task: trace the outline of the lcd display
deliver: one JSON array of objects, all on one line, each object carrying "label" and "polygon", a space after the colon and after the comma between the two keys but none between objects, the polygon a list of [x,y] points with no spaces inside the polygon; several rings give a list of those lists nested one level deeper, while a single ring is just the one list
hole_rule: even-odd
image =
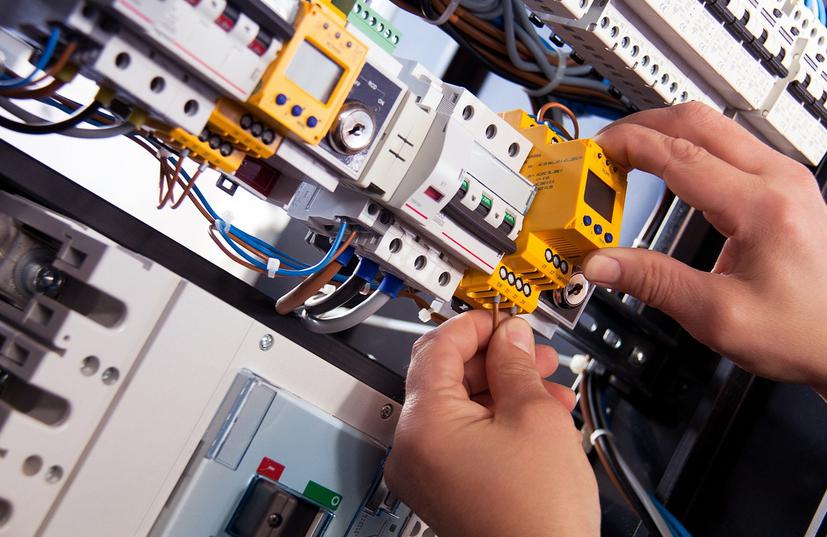
[{"label": "lcd display", "polygon": [[308,41],[303,41],[285,72],[287,77],[317,100],[326,104],[337,85],[344,71],[341,67]]},{"label": "lcd display", "polygon": [[613,189],[589,169],[587,176],[584,199],[588,205],[609,222],[613,221],[612,220],[616,191]]}]

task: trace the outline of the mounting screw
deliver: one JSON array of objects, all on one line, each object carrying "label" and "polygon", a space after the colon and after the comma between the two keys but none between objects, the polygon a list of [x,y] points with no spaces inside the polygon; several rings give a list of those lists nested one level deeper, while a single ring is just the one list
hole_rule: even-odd
[{"label": "mounting screw", "polygon": [[632,351],[630,355],[630,360],[633,365],[640,366],[646,363],[648,358],[643,351],[636,347]]},{"label": "mounting screw", "polygon": [[39,269],[35,275],[34,286],[37,292],[42,293],[50,297],[56,296],[64,286],[66,280],[64,275],[59,271],[48,265]]},{"label": "mounting screw", "polygon": [[393,406],[389,404],[385,404],[380,410],[380,416],[383,420],[387,420],[388,419],[393,415],[393,410],[394,412]]},{"label": "mounting screw", "polygon": [[283,521],[283,517],[277,513],[272,513],[267,518],[267,524],[272,528],[276,528],[281,525]]},{"label": "mounting screw", "polygon": [[259,342],[259,346],[262,351],[267,351],[273,346],[274,340],[273,336],[270,334],[266,334],[261,337]]}]

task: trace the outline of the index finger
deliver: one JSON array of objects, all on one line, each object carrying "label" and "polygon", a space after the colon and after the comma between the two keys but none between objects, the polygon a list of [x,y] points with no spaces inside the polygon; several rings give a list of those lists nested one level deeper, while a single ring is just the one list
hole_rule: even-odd
[{"label": "index finger", "polygon": [[468,392],[463,383],[465,371],[465,363],[473,358],[480,348],[485,346],[492,334],[491,312],[480,310],[474,310],[450,319],[434,330],[421,337],[414,345],[406,382],[406,397],[419,397],[426,393],[441,391],[450,396],[469,400]]},{"label": "index finger", "polygon": [[710,107],[698,102],[692,102],[674,106],[647,110],[635,113],[615,121],[612,125],[627,124],[634,124],[650,128],[674,138],[684,138],[696,145],[704,148],[712,154],[741,170],[750,173],[758,174],[789,167],[789,159],[769,147],[738,123]]},{"label": "index finger", "polygon": [[731,236],[746,219],[752,217],[748,207],[763,185],[760,177],[740,170],[687,139],[672,137],[644,126],[629,123],[611,126],[595,139],[612,161],[627,169],[638,169],[660,176],[675,194],[697,209],[703,211],[712,225],[725,235]]}]

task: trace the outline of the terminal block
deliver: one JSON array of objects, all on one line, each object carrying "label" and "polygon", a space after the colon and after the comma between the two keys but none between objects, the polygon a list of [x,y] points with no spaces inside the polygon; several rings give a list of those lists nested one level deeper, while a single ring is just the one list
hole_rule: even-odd
[{"label": "terminal block", "polygon": [[232,143],[250,155],[260,159],[270,158],[275,152],[282,138],[268,121],[247,110],[237,103],[228,99],[220,99],[213,110],[208,123],[208,129],[212,134],[217,135]]},{"label": "terminal block", "polygon": [[493,273],[489,274],[473,269],[468,271],[463,278],[455,294],[456,297],[475,308],[492,309],[499,296],[500,307],[506,310],[516,308],[516,314],[531,313],[537,308],[541,289],[537,288],[529,279],[508,265],[503,261],[498,265]]},{"label": "terminal block", "polygon": [[199,162],[206,162],[225,173],[233,173],[240,167],[245,157],[245,153],[234,147],[231,141],[212,131],[208,128],[204,129],[198,137],[180,128],[167,129],[160,129],[155,132],[177,148],[189,150],[189,157]]}]

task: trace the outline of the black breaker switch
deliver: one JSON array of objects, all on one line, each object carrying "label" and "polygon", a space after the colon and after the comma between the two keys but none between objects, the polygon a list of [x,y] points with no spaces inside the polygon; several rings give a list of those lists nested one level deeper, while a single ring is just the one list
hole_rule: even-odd
[{"label": "black breaker switch", "polygon": [[324,515],[318,507],[265,479],[256,476],[247,488],[226,529],[227,533],[234,537],[302,537],[315,534],[312,530],[314,526],[318,527]]}]

